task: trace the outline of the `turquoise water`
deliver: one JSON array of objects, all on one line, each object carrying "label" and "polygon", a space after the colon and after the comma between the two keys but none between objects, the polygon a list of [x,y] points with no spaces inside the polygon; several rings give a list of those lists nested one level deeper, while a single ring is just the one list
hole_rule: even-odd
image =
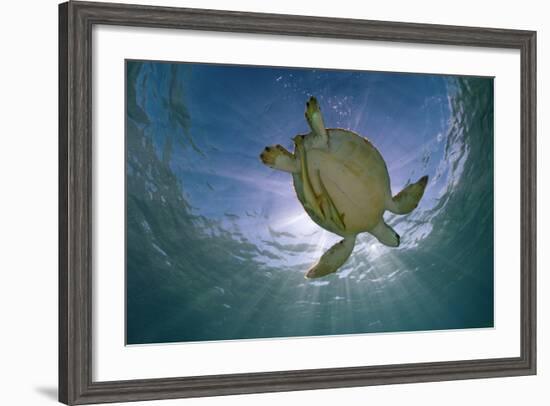
[{"label": "turquoise water", "polygon": [[[493,327],[493,79],[453,76],[127,61],[126,197],[127,231],[127,344],[132,344],[472,328]],[[339,238],[311,222],[295,196],[290,175],[264,166],[258,157],[265,146],[279,143],[292,151],[292,136],[309,131],[304,116],[305,103],[312,94],[319,100],[327,127],[345,127],[369,138],[386,160],[394,194],[426,174],[430,179],[424,196],[416,210],[404,217],[385,213],[385,219],[401,236],[400,248],[385,247],[369,234],[360,234],[352,255],[338,273],[313,281],[303,279],[304,272]]]}]

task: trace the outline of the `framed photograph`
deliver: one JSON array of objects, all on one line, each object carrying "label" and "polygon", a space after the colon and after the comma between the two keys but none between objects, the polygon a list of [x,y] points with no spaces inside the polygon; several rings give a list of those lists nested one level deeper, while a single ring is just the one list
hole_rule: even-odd
[{"label": "framed photograph", "polygon": [[59,7],[59,296],[59,400],[69,405],[523,375],[536,374],[536,32],[526,31],[68,1]]}]

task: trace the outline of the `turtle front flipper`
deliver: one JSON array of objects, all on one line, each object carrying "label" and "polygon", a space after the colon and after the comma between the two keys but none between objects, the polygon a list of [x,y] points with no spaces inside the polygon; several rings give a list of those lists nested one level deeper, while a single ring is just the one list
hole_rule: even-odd
[{"label": "turtle front flipper", "polygon": [[346,236],[345,238],[334,245],[327,251],[323,254],[317,263],[309,269],[305,275],[305,278],[310,279],[322,277],[335,272],[347,261],[353,250],[355,244],[356,236]]},{"label": "turtle front flipper", "polygon": [[328,145],[328,135],[321,113],[319,105],[315,97],[311,97],[306,104],[306,109],[305,116],[308,123],[311,129],[313,134],[321,139],[321,143]]},{"label": "turtle front flipper", "polygon": [[396,214],[408,214],[418,206],[419,202],[423,195],[428,181],[428,176],[424,176],[417,181],[417,182],[406,187],[390,200],[387,202],[387,209]]}]

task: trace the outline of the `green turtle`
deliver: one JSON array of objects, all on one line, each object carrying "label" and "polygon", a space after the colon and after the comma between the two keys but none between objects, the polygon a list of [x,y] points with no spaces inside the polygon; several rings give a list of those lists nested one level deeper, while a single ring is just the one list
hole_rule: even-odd
[{"label": "green turtle", "polygon": [[296,136],[293,140],[295,148],[292,154],[280,145],[266,147],[260,156],[264,164],[272,168],[291,173],[296,194],[304,209],[314,222],[323,228],[344,238],[331,247],[305,274],[305,278],[317,278],[336,272],[351,255],[358,233],[369,232],[383,244],[392,247],[397,247],[400,243],[400,236],[388,225],[384,222],[383,215],[386,210],[396,214],[407,214],[416,208],[423,194],[428,181],[428,176],[424,176],[415,183],[409,185],[392,198],[388,171],[383,157],[370,141],[349,130],[335,128],[331,129],[325,128],[318,101],[312,96],[306,104],[305,116],[311,130],[308,134]]}]

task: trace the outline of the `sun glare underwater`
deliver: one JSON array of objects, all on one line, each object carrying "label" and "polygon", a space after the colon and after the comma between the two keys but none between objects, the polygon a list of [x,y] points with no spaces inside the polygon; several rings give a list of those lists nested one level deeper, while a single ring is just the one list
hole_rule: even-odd
[{"label": "sun glare underwater", "polygon": [[[494,310],[493,235],[493,78],[457,76],[135,61],[126,61],[126,165],[126,330],[127,344],[136,344],[492,327]],[[338,272],[321,279],[305,280],[304,273],[339,237],[319,227],[308,217],[296,196],[290,174],[264,167],[258,156],[266,145],[280,144],[292,152],[294,135],[310,132],[304,116],[305,103],[312,94],[319,101],[327,128],[346,128],[370,139],[386,160],[393,195],[425,174],[430,180],[419,206],[410,214],[400,217],[386,212],[383,219],[401,235],[401,246],[394,248],[384,246],[368,233],[359,234],[352,256]]]}]

